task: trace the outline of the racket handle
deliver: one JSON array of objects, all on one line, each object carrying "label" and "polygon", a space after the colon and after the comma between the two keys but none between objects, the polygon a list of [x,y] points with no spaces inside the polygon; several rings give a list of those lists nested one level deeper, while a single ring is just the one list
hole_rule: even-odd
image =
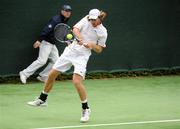
[{"label": "racket handle", "polygon": [[80,38],[79,40],[76,36],[75,39],[77,42],[80,42]]},{"label": "racket handle", "polygon": [[79,43],[77,44],[82,45],[85,43],[82,43],[82,41],[76,37],[75,36],[75,40]]}]

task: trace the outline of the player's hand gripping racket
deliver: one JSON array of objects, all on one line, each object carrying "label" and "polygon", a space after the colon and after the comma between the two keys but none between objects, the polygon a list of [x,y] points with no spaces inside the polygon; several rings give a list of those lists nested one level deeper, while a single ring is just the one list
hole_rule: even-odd
[{"label": "player's hand gripping racket", "polygon": [[71,28],[71,27],[66,24],[62,23],[58,24],[57,24],[54,29],[54,36],[57,41],[61,43],[65,43],[69,44],[73,42],[75,40],[79,41],[73,34]]}]

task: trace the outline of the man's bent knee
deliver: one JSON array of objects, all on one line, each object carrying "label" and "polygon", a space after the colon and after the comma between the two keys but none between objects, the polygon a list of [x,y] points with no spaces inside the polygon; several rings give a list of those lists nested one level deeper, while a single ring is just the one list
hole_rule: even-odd
[{"label": "man's bent knee", "polygon": [[50,69],[52,70],[49,72],[48,78],[52,79],[56,79],[56,78],[60,73],[60,72],[54,69]]},{"label": "man's bent knee", "polygon": [[45,65],[47,61],[48,60],[37,59],[36,61],[41,65]]},{"label": "man's bent knee", "polygon": [[74,85],[77,86],[81,84],[82,82],[82,76],[78,75],[79,74],[74,74],[73,76],[73,80],[72,80]]}]

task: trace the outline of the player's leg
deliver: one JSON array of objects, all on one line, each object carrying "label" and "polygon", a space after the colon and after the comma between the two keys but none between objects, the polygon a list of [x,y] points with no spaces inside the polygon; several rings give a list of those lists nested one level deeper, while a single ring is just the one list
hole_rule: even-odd
[{"label": "player's leg", "polygon": [[89,119],[90,114],[90,110],[88,104],[86,89],[83,83],[83,79],[85,78],[86,68],[87,62],[88,60],[89,59],[83,56],[81,57],[82,56],[78,56],[76,60],[73,62],[74,68],[73,80],[73,84],[74,84],[79,95],[82,105],[82,115],[80,121],[83,122],[87,122]]},{"label": "player's leg", "polygon": [[33,101],[28,102],[28,105],[33,106],[47,106],[47,100],[46,102],[48,94],[52,88],[55,81],[55,80],[60,73],[60,72],[55,69],[52,69],[49,73],[49,75],[47,81],[45,83],[44,88],[39,97]]},{"label": "player's leg", "polygon": [[50,53],[49,58],[49,62],[45,69],[41,72],[40,72],[38,77],[36,78],[40,81],[45,82],[47,79],[48,78],[48,74],[52,68],[53,64],[54,65],[57,60],[59,56],[59,53],[57,47],[54,45]]},{"label": "player's leg", "polygon": [[74,73],[73,76],[73,83],[75,86],[80,98],[82,105],[82,115],[80,121],[83,122],[87,122],[89,120],[90,112],[89,105],[88,107],[87,95],[86,91],[85,86],[84,87],[82,80],[83,82],[83,77],[80,75],[76,73]]},{"label": "player's leg", "polygon": [[81,101],[85,101],[87,98],[86,91],[85,87],[82,82],[83,78],[81,75],[74,73],[73,76],[73,83],[76,88],[76,89],[78,92],[79,96],[81,100]]},{"label": "player's leg", "polygon": [[33,74],[34,74],[35,71],[44,65],[45,65],[48,59],[50,53],[52,49],[53,45],[45,41],[42,41],[39,49],[39,55],[37,59],[38,60],[36,60],[30,65],[25,69],[24,70],[20,72],[20,78],[22,82],[23,83],[25,84],[26,83],[26,79]]},{"label": "player's leg", "polygon": [[46,105],[47,107],[47,98],[48,94],[52,88],[55,80],[60,73],[69,70],[72,65],[70,61],[63,58],[64,57],[59,57],[55,64],[54,65],[48,76],[48,78],[46,82],[45,83],[43,91],[41,92],[39,97],[36,100],[28,102],[28,105],[33,106],[42,106]]}]

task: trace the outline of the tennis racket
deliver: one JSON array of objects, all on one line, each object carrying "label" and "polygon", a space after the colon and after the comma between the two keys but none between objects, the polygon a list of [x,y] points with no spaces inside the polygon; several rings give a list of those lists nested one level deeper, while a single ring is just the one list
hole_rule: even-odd
[{"label": "tennis racket", "polygon": [[[60,23],[56,25],[54,29],[54,36],[57,41],[61,43],[67,43],[67,44],[71,43],[75,40],[79,41],[78,40],[74,35],[73,35],[71,27],[66,24],[62,23]],[[72,34],[73,37],[70,39],[67,38],[68,33],[69,34]]]}]

